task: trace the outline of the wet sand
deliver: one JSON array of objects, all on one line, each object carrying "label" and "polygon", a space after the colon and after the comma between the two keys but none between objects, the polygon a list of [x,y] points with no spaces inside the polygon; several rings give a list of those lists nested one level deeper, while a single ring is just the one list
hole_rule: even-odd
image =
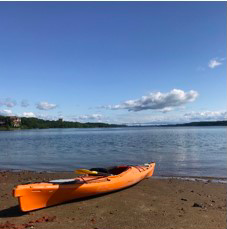
[{"label": "wet sand", "polygon": [[21,212],[18,205],[17,199],[12,197],[12,189],[15,185],[27,182],[47,181],[52,179],[63,178],[71,178],[75,176],[73,173],[38,173],[25,171],[21,172],[0,171],[0,229],[7,229],[42,228],[49,229],[53,228],[96,229],[134,229],[138,228],[151,229],[186,229],[191,228],[202,229],[207,229],[226,228],[226,195],[227,191],[226,184],[208,182],[185,180],[171,178],[165,179],[149,178],[132,187],[116,192],[109,194],[63,204],[27,213]]}]

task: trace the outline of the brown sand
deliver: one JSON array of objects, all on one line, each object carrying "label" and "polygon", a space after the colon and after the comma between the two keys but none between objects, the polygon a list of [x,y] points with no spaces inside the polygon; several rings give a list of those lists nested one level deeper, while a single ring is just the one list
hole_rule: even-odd
[{"label": "brown sand", "polygon": [[23,213],[19,210],[17,199],[12,197],[12,188],[17,184],[32,181],[41,181],[59,178],[69,178],[75,175],[72,173],[38,173],[26,172],[0,172],[0,229],[6,229],[43,228],[47,229],[51,228],[98,229],[134,229],[138,228],[153,229],[182,229],[186,228],[207,229],[226,228],[226,184],[220,184],[208,182],[189,181],[174,179],[147,179],[132,187],[113,193],[83,200],[63,204],[27,213]]}]

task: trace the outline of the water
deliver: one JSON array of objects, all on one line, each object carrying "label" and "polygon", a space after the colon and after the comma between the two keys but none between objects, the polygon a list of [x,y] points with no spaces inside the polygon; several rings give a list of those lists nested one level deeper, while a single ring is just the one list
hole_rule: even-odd
[{"label": "water", "polygon": [[71,171],[77,168],[82,168],[99,167],[123,164],[138,164],[151,161],[155,161],[157,165],[155,171],[155,175],[173,176],[198,176],[227,177],[226,132],[226,127],[167,127],[163,128],[157,127],[133,127],[133,128],[67,129],[53,129],[33,130],[11,131],[0,131],[0,169],[11,169],[43,171]]}]

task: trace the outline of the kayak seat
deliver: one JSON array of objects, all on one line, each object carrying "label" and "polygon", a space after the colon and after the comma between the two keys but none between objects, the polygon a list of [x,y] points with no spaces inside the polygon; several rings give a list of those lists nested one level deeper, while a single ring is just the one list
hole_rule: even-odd
[{"label": "kayak seat", "polygon": [[105,168],[91,168],[90,171],[95,171],[103,173],[109,173],[107,169]]}]

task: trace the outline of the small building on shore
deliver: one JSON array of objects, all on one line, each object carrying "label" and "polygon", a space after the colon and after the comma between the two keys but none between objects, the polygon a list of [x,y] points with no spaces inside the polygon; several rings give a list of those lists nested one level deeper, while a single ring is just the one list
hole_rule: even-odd
[{"label": "small building on shore", "polygon": [[16,127],[20,127],[21,123],[21,118],[16,116],[0,116],[0,126],[2,127],[6,127],[8,126],[18,128]]},{"label": "small building on shore", "polygon": [[10,116],[10,120],[11,126],[16,127],[20,127],[21,123],[21,118],[20,118],[16,116]]}]

